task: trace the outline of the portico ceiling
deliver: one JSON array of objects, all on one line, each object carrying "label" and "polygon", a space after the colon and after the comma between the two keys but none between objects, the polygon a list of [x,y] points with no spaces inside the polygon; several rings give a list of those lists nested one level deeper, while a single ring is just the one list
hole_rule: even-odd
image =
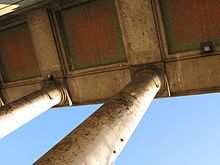
[{"label": "portico ceiling", "polygon": [[12,12],[20,10],[27,7],[38,3],[43,1],[45,0],[0,0],[0,16],[2,16]]}]

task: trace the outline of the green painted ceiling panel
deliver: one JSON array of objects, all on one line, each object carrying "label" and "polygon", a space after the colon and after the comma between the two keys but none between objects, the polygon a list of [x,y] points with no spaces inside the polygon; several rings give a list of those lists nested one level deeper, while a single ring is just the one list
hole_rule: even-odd
[{"label": "green painted ceiling panel", "polygon": [[17,26],[4,30],[0,32],[0,61],[1,67],[0,65],[1,72],[4,82],[9,82],[37,77],[40,76],[40,73],[33,47],[32,42],[27,24],[22,24]]},{"label": "green painted ceiling panel", "polygon": [[164,0],[160,0],[162,11],[164,18],[165,28],[167,33],[169,53],[174,53],[193,50],[200,49],[200,44],[204,42],[209,42],[207,41],[213,42],[214,46],[220,46],[220,12],[219,7],[220,9],[220,4],[218,0]]},{"label": "green painted ceiling panel", "polygon": [[74,7],[63,10],[60,14],[62,24],[62,28],[65,39],[65,43],[67,47],[68,51],[68,57],[70,65],[72,70],[76,69],[80,69],[103,65],[111,64],[126,61],[126,58],[122,38],[114,1],[112,0],[100,0],[98,1],[94,1]]}]

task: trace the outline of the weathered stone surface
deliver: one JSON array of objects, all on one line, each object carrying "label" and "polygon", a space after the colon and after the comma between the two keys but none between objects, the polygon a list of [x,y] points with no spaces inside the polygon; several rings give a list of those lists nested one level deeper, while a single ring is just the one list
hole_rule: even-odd
[{"label": "weathered stone surface", "polygon": [[19,99],[0,108],[0,139],[7,135],[24,124],[31,120],[45,111],[63,101],[65,92],[64,93],[64,88],[61,86],[50,84],[50,85],[43,88],[30,94]]},{"label": "weathered stone surface", "polygon": [[6,104],[18,99],[25,96],[26,95],[31,93],[35,91],[40,89],[41,87],[41,83],[36,83],[34,84],[29,84],[21,86],[17,86],[9,87],[1,89],[2,91],[3,97],[4,95],[5,102]]},{"label": "weathered stone surface", "polygon": [[158,40],[157,41],[156,29],[154,21],[152,8],[151,5],[150,0],[122,0],[118,1],[115,1],[118,3],[116,3],[118,7],[118,13],[120,17],[121,21],[121,26],[124,33],[123,34],[125,39],[125,43],[127,50],[127,54],[129,61],[130,64],[140,64],[156,62],[161,61],[161,57]]},{"label": "weathered stone surface", "polygon": [[47,153],[34,164],[35,165],[83,165],[112,165],[119,154],[132,134],[155,96],[161,87],[162,77],[155,70],[146,69],[136,74],[134,79],[117,94],[113,98],[108,101],[88,118]]},{"label": "weathered stone surface", "polygon": [[[198,59],[194,59],[186,60],[181,61],[171,62],[167,64],[167,69],[168,77],[170,84],[170,88],[172,93],[180,95],[185,93],[186,94],[200,93],[209,92],[209,90],[213,90],[211,91],[214,92],[219,88],[220,80],[220,74],[219,65],[220,57],[218,56],[211,56],[202,58]],[[208,88],[212,87],[212,89]]]},{"label": "weathered stone surface", "polygon": [[74,102],[79,103],[79,104],[85,102],[85,103],[94,102],[100,100],[101,102],[110,98],[113,96],[128,83],[131,81],[130,73],[128,69],[122,69],[124,70],[119,70],[100,73],[70,78],[67,78],[67,83],[69,87],[70,92],[72,95]]},{"label": "weathered stone surface", "polygon": [[58,77],[64,76],[62,74],[61,66],[57,52],[56,48],[49,21],[48,16],[46,9],[39,9],[32,12],[28,15],[28,22],[30,30],[32,37],[32,39],[40,68],[41,72],[42,73],[44,77],[49,74],[53,74],[53,76]]}]

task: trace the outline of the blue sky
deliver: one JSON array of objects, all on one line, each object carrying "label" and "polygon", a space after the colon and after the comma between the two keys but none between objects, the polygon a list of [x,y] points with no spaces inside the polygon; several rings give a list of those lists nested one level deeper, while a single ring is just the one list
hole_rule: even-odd
[{"label": "blue sky", "polygon": [[[158,99],[154,100],[129,142],[117,160],[115,165],[220,165],[220,119],[220,94],[210,94],[193,96],[169,98],[165,99]],[[1,140],[0,141],[0,165],[30,165],[59,141],[93,112],[101,105],[93,105],[91,106],[80,106],[76,107],[51,109],[46,112],[25,125]]]}]

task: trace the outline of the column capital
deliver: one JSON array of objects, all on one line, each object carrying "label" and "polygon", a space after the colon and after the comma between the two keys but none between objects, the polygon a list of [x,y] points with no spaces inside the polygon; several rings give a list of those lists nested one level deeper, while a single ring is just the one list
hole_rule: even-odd
[{"label": "column capital", "polygon": [[152,75],[157,76],[160,80],[160,84],[156,84],[161,87],[160,88],[160,89],[156,96],[156,97],[160,97],[163,93],[168,87],[167,78],[165,72],[161,70],[161,69],[154,65],[150,64],[145,64],[141,65],[133,66],[131,70],[131,75],[133,80],[136,79],[140,79],[138,78],[143,77],[147,76],[146,77],[151,75],[152,77]]},{"label": "column capital", "polygon": [[72,101],[66,88],[66,87],[59,82],[52,78],[53,79],[49,79],[49,81],[47,81],[44,87],[45,90],[46,88],[46,90],[50,88],[54,88],[54,87],[58,89],[62,97],[60,103],[57,105],[61,105],[61,106],[67,103],[69,105],[67,106],[72,106]]}]

